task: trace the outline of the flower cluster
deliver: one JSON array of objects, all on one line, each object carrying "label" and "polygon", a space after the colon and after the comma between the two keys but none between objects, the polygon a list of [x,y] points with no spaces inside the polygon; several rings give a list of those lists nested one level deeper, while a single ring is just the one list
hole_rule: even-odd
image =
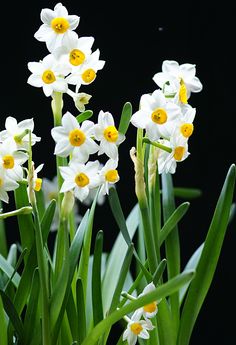
[{"label": "flower cluster", "polygon": [[202,85],[199,79],[195,76],[196,72],[195,65],[187,63],[180,65],[175,61],[165,60],[162,65],[162,72],[156,73],[153,78],[154,82],[158,85],[159,89],[155,90],[152,94],[145,94],[141,96],[140,103],[140,109],[131,117],[131,123],[138,128],[146,129],[146,140],[156,146],[161,148],[158,157],[158,163],[159,173],[174,173],[178,162],[185,160],[189,156],[188,147],[188,140],[192,134],[194,129],[193,122],[197,110],[187,103],[192,92],[200,92],[202,89]]}]

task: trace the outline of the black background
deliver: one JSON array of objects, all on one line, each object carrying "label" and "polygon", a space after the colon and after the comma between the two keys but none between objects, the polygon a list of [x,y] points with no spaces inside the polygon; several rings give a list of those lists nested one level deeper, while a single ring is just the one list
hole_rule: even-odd
[{"label": "black background", "polygon": [[[197,67],[197,75],[203,84],[203,92],[191,96],[189,103],[197,109],[194,134],[189,143],[190,158],[178,166],[174,179],[175,186],[194,187],[202,189],[203,194],[200,199],[192,201],[189,212],[180,224],[180,233],[183,267],[192,253],[204,240],[216,202],[229,166],[235,162],[235,78],[235,60],[233,54],[234,39],[233,10],[225,1],[223,7],[180,2],[173,4],[169,2],[163,3],[152,1],[146,1],[139,4],[124,2],[63,1],[70,14],[80,15],[80,24],[76,31],[81,36],[95,36],[94,49],[99,48],[101,52],[100,58],[106,61],[104,69],[100,71],[94,83],[80,90],[93,95],[89,108],[94,111],[94,123],[100,110],[111,112],[118,123],[123,104],[128,100],[132,103],[134,112],[138,109],[139,98],[142,94],[154,91],[156,86],[152,79],[153,75],[161,69],[162,61],[166,59],[175,60],[181,63],[194,63]],[[46,98],[41,89],[37,89],[27,84],[27,79],[30,74],[27,68],[28,61],[38,61],[48,54],[45,44],[32,37],[41,24],[40,12],[43,7],[54,8],[56,1],[33,1],[29,5],[27,1],[16,4],[6,2],[6,9],[1,15],[1,104],[0,129],[4,129],[4,124],[6,116],[15,116],[18,121],[33,117],[35,122],[35,134],[42,137],[41,142],[34,147],[34,160],[36,164],[45,163],[42,175],[51,178],[55,175],[55,164],[53,160],[54,143],[50,135],[53,122],[50,106],[50,98]],[[232,315],[236,306],[233,294],[235,290],[235,250],[236,241],[235,220],[227,232],[215,277],[193,333],[191,344],[228,344],[235,341]],[[129,128],[126,142],[120,146],[120,173],[121,179],[117,188],[126,216],[135,203],[133,169],[129,156],[129,149],[135,145],[136,128]],[[109,251],[118,232],[107,203],[96,211],[95,232],[102,228],[105,233],[105,250]],[[9,221],[8,239],[9,243],[18,238],[16,227]],[[65,97],[64,111],[69,110],[74,116],[78,114],[69,97]]]}]

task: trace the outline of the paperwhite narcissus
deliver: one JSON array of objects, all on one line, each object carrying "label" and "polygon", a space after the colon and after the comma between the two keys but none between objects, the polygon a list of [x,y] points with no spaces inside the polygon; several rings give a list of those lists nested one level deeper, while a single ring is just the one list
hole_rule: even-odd
[{"label": "paperwhite narcissus", "polygon": [[19,184],[15,181],[8,177],[4,168],[0,165],[0,200],[1,200],[7,203],[9,202],[9,197],[7,193],[8,191],[12,191],[18,188],[19,186]]},{"label": "paperwhite narcissus", "polygon": [[167,101],[161,90],[156,90],[151,94],[145,94],[141,96],[140,103],[140,110],[133,114],[131,118],[131,122],[135,127],[146,129],[146,134],[148,138],[152,141],[156,141],[162,137],[169,138],[174,130],[176,126],[177,122],[181,115],[181,110],[179,106],[173,103]]},{"label": "paperwhite narcissus", "polygon": [[33,189],[37,192],[41,190],[42,184],[42,178],[40,178],[39,179],[38,174],[42,169],[44,165],[45,164],[41,164],[36,168],[34,168],[33,173]]},{"label": "paperwhite narcissus", "polygon": [[17,151],[17,147],[15,143],[10,139],[6,139],[3,143],[0,144],[0,163],[5,170],[6,171],[6,175],[11,179],[17,181],[21,181],[23,178],[23,170],[22,165],[27,161],[28,157],[29,156],[25,153],[20,151]]},{"label": "paperwhite narcissus", "polygon": [[[157,314],[158,310],[157,301],[154,301],[154,302],[147,304],[149,305],[145,305],[137,310],[136,311],[137,315],[141,316],[144,316],[145,319],[154,317]],[[156,289],[154,284],[152,283],[150,283],[144,288],[142,293],[137,297],[139,297],[143,296],[155,290]]]},{"label": "paperwhite narcissus", "polygon": [[62,116],[62,126],[55,127],[51,130],[51,134],[56,143],[55,149],[54,153],[59,156],[66,157],[71,153],[77,157],[80,162],[86,162],[88,159],[90,154],[96,153],[98,151],[99,147],[91,137],[94,135],[94,123],[87,120],[83,122],[81,126],[76,119],[71,113],[67,112]]},{"label": "paperwhite narcissus", "polygon": [[184,136],[180,135],[179,131],[177,128],[170,140],[171,141],[166,140],[162,140],[161,143],[162,144],[172,149],[172,150],[171,154],[163,150],[160,150],[160,153],[158,157],[158,166],[159,174],[166,173],[171,173],[171,174],[175,173],[177,165],[178,162],[182,162],[184,160],[188,157],[190,153],[188,151],[188,141]]},{"label": "paperwhite narcissus", "polygon": [[57,3],[53,10],[47,8],[43,9],[40,16],[43,23],[35,34],[34,37],[39,41],[46,42],[47,47],[50,53],[63,44],[67,44],[67,41],[72,37],[77,37],[77,35],[74,31],[77,27],[79,23],[80,17],[73,15],[68,15],[68,12],[65,6],[64,7],[61,3]]},{"label": "paperwhite narcissus", "polygon": [[68,76],[66,78],[66,82],[67,80],[68,84],[76,85],[76,91],[77,93],[81,85],[86,85],[90,84],[94,81],[96,77],[97,71],[102,69],[104,67],[105,61],[101,60],[99,60],[100,52],[98,48],[95,52],[93,52],[83,64],[78,66],[78,67],[73,69],[72,73]]},{"label": "paperwhite narcissus", "polygon": [[179,65],[179,63],[175,61],[169,60],[165,60],[162,65],[162,72],[156,73],[153,78],[154,81],[162,90],[168,82],[170,84],[173,86],[176,85],[176,91],[178,94],[179,101],[183,103],[187,103],[187,101],[190,96],[191,92],[200,92],[202,89],[202,85],[199,79],[195,76],[196,72],[196,68],[194,64],[184,63],[186,64]]},{"label": "paperwhite narcissus", "polygon": [[149,331],[150,331],[154,329],[154,327],[149,319],[144,320],[140,320],[140,316],[139,313],[135,312],[134,313],[131,318],[131,319],[126,316],[125,320],[126,319],[128,323],[127,327],[123,334],[123,341],[127,340],[128,345],[135,345],[139,336],[141,338],[144,339],[149,339],[150,337],[148,330]]},{"label": "paperwhite narcissus", "polygon": [[38,88],[42,87],[44,93],[47,97],[52,95],[54,91],[63,93],[67,92],[68,86],[64,76],[68,74],[70,69],[65,65],[60,65],[52,54],[48,54],[42,61],[38,62],[29,62],[28,67],[31,73],[32,73],[27,80],[28,84]]},{"label": "paperwhite narcissus", "polygon": [[111,186],[118,182],[120,178],[117,170],[118,162],[118,160],[109,159],[104,166],[100,171],[99,174],[101,182],[101,186],[100,193],[104,195],[107,194],[109,194],[109,190],[110,186]]},{"label": "paperwhite narcissus", "polygon": [[0,132],[0,141],[4,141],[5,140],[10,139],[16,144],[17,148],[17,149],[21,149],[28,150],[29,148],[29,134],[25,134],[26,129],[31,131],[31,145],[33,145],[41,140],[41,138],[36,136],[33,132],[34,128],[34,120],[32,119],[26,119],[18,123],[16,119],[12,117],[7,117],[5,123],[5,127],[6,129]]},{"label": "paperwhite narcissus", "polygon": [[190,105],[186,105],[182,110],[182,115],[178,124],[177,128],[179,129],[179,133],[184,137],[187,139],[192,135],[194,128],[193,122],[196,114],[196,109],[191,107]]},{"label": "paperwhite narcissus", "polygon": [[73,98],[75,106],[80,112],[84,112],[85,110],[85,105],[87,105],[92,97],[93,96],[83,92],[79,93],[75,93],[69,89],[67,90],[67,94],[71,96]]},{"label": "paperwhite narcissus", "polygon": [[60,192],[61,193],[71,190],[74,191],[74,195],[82,202],[89,194],[89,189],[97,187],[99,184],[98,170],[100,165],[99,161],[87,162],[87,164],[82,164],[74,161],[70,162],[69,166],[65,167],[60,167],[60,172],[64,180]]},{"label": "paperwhite narcissus", "polygon": [[98,118],[98,122],[95,126],[94,129],[95,139],[99,141],[100,141],[100,148],[98,154],[99,155],[103,154],[104,153],[110,158],[114,160],[118,159],[118,145],[124,141],[125,140],[125,136],[123,134],[119,133],[115,126],[114,120],[112,114],[108,112],[103,112],[102,109],[99,113]]}]

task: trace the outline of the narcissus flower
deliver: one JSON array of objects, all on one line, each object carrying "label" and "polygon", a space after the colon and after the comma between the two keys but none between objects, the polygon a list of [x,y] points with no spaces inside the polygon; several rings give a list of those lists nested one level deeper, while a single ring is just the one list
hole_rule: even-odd
[{"label": "narcissus flower", "polygon": [[67,92],[68,87],[67,83],[63,77],[69,73],[68,67],[64,65],[59,65],[57,61],[52,54],[48,54],[42,61],[38,62],[29,62],[28,67],[32,74],[29,77],[27,82],[31,85],[38,88],[42,87],[43,91],[46,96],[51,96],[54,91],[60,92],[64,93]]},{"label": "narcissus flower", "polygon": [[76,85],[76,91],[77,93],[81,85],[86,85],[90,84],[95,80],[97,73],[97,71],[102,69],[104,67],[105,61],[101,60],[99,60],[100,52],[98,48],[96,51],[91,54],[83,64],[74,69],[73,70],[71,74],[67,77],[66,78],[66,82],[67,80],[68,84]]},{"label": "narcissus flower", "polygon": [[131,122],[135,127],[146,129],[147,136],[151,141],[155,141],[162,137],[169,138],[174,130],[177,122],[181,115],[181,110],[179,106],[173,103],[167,101],[161,90],[156,90],[151,94],[146,94],[142,95],[140,102],[140,110],[133,114],[131,118]]},{"label": "narcissus flower", "polygon": [[104,195],[107,194],[109,194],[109,188],[117,182],[120,180],[117,168],[118,164],[118,160],[109,159],[104,166],[100,171],[99,174],[101,182],[101,186],[100,193]]},{"label": "narcissus flower", "polygon": [[34,123],[33,119],[27,119],[22,121],[18,123],[16,119],[12,117],[7,117],[5,123],[5,127],[6,129],[0,132],[0,141],[5,141],[3,140],[11,139],[16,145],[18,150],[19,149],[23,149],[28,150],[29,148],[29,135],[27,131],[30,130],[31,132],[31,145],[33,145],[41,140],[41,138],[32,133],[34,129]]},{"label": "narcissus flower", "polygon": [[40,16],[43,23],[35,34],[34,37],[38,40],[46,43],[48,50],[51,52],[61,45],[67,44],[68,40],[72,37],[77,37],[77,34],[72,30],[75,30],[79,23],[80,17],[73,15],[68,15],[67,9],[61,3],[57,3],[53,10],[46,8],[42,10]]},{"label": "narcissus flower", "polygon": [[10,177],[13,180],[17,181],[21,181],[23,178],[23,170],[22,165],[27,161],[28,157],[29,156],[25,153],[20,151],[17,151],[17,147],[15,143],[9,139],[4,141],[4,142],[0,144],[0,163],[5,170],[6,171],[6,175]]},{"label": "narcissus flower", "polygon": [[110,158],[114,160],[116,160],[118,156],[118,145],[124,141],[125,140],[125,136],[123,134],[119,133],[116,127],[115,126],[113,117],[111,113],[107,112],[100,111],[98,117],[98,124],[95,125],[94,132],[96,140],[100,141],[100,148],[98,154],[100,155],[104,153]]},{"label": "narcissus flower", "polygon": [[90,189],[98,186],[100,181],[99,180],[98,173],[99,165],[100,165],[99,161],[89,162],[85,165],[74,161],[70,162],[69,166],[65,167],[60,167],[60,172],[64,180],[60,192],[61,193],[71,190],[74,191],[75,196],[82,202],[88,195]]},{"label": "narcissus flower", "polygon": [[84,112],[85,110],[85,105],[87,105],[92,96],[88,94],[83,92],[79,93],[76,93],[68,89],[67,94],[68,94],[73,98],[75,106],[80,112]]},{"label": "narcissus flower", "polygon": [[183,115],[181,117],[179,123],[177,127],[179,130],[180,134],[184,136],[185,138],[189,138],[192,135],[194,128],[193,122],[196,114],[196,109],[191,107],[190,105],[186,105],[182,112]]},{"label": "narcissus flower", "polygon": [[[157,313],[158,312],[157,301],[155,301],[153,302],[148,304],[137,310],[136,309],[137,316],[140,315],[140,319],[143,315],[145,319],[154,317]],[[137,297],[139,297],[143,296],[155,290],[155,285],[152,283],[150,283],[144,288],[142,293]]]},{"label": "narcissus flower", "polygon": [[140,317],[139,313],[135,312],[134,313],[131,318],[131,319],[126,316],[125,319],[127,320],[128,324],[126,329],[123,334],[123,341],[127,340],[128,345],[135,345],[139,336],[141,338],[144,339],[149,339],[150,337],[148,330],[149,331],[150,331],[154,329],[154,327],[149,319],[144,320],[140,320]]},{"label": "narcissus flower", "polygon": [[7,193],[8,191],[12,191],[18,188],[19,184],[18,183],[7,176],[5,169],[0,165],[0,200],[1,200],[7,203],[9,202],[9,198]]},{"label": "narcissus flower", "polygon": [[38,174],[42,169],[44,165],[45,164],[41,164],[36,168],[34,168],[33,173],[33,189],[37,192],[41,190],[42,184],[42,178],[40,178],[39,179]]},{"label": "narcissus flower", "polygon": [[80,162],[84,162],[88,160],[89,155],[98,152],[99,147],[91,137],[94,135],[94,123],[87,120],[83,122],[81,126],[76,119],[70,112],[66,112],[62,118],[62,126],[55,127],[51,130],[51,134],[56,143],[55,149],[54,153],[59,156],[66,157],[71,153],[76,156],[76,157]]}]

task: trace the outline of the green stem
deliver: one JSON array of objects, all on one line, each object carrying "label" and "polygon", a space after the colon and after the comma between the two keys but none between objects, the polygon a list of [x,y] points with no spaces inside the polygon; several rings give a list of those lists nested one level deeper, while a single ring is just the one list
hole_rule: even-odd
[{"label": "green stem", "polygon": [[[6,238],[5,225],[3,220],[1,218],[0,220],[0,254],[1,254],[5,257],[7,257],[7,242]],[[0,199],[0,209],[2,209],[2,203]]]},{"label": "green stem", "polygon": [[147,138],[143,138],[143,142],[149,144],[150,144],[163,150],[169,153],[173,152],[172,151],[172,149],[171,148],[161,144],[160,143],[151,141]]}]

